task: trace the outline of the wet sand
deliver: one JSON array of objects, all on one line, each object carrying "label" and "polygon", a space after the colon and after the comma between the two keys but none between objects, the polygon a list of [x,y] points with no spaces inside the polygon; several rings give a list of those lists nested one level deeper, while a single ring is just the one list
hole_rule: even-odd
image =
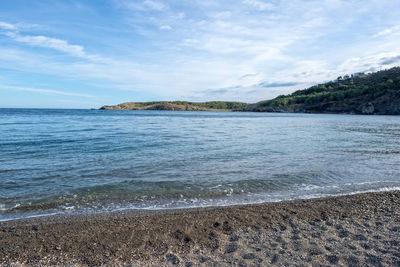
[{"label": "wet sand", "polygon": [[166,266],[170,265],[189,266],[264,266],[269,265],[284,266],[400,266],[400,190],[391,192],[369,193],[320,199],[225,207],[162,211],[135,211],[94,215],[42,218],[4,222],[0,223],[0,265],[64,265],[93,266],[115,264],[141,266]]}]

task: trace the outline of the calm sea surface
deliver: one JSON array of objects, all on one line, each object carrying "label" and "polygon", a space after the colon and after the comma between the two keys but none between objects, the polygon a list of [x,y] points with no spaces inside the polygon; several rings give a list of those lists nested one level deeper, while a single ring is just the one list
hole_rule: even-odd
[{"label": "calm sea surface", "polygon": [[57,110],[41,109],[0,109],[0,220],[55,214],[66,214],[108,212],[129,209],[162,209],[266,202],[383,190],[400,189],[400,117],[388,116],[321,115],[299,114],[212,112],[146,111]]}]

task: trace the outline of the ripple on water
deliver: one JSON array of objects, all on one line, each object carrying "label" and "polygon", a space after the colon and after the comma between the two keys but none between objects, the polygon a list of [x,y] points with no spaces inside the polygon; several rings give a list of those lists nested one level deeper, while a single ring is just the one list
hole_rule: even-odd
[{"label": "ripple on water", "polygon": [[389,190],[400,186],[400,153],[398,149],[400,142],[400,118],[391,116],[349,116],[333,115],[209,112],[127,111],[65,110],[44,110],[0,109],[0,219],[53,214],[64,214],[121,210],[126,209],[160,209],[253,203],[346,194],[369,191]]}]

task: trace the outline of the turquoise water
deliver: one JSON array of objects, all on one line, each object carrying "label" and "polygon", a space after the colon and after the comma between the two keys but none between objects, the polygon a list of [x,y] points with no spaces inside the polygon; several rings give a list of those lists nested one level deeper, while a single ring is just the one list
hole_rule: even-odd
[{"label": "turquoise water", "polygon": [[66,214],[108,212],[130,209],[160,209],[228,205],[265,202],[396,189],[400,189],[400,117],[392,116],[323,115],[305,114],[217,112],[142,111],[58,110],[42,109],[0,109],[0,220],[55,214]]}]

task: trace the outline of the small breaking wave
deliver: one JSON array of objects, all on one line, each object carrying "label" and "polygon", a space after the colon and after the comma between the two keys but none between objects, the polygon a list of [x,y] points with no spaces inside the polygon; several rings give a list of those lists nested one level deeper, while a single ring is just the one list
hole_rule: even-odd
[{"label": "small breaking wave", "polygon": [[[343,192],[326,192],[322,191],[316,192],[315,189],[321,189],[322,187],[311,185],[307,185],[303,187],[307,193],[300,193],[300,191],[295,191],[268,193],[253,193],[239,194],[234,197],[228,193],[223,197],[216,199],[186,198],[182,196],[176,199],[158,199],[150,197],[154,201],[139,201],[131,202],[125,201],[82,203],[77,203],[66,205],[61,205],[55,208],[45,210],[37,209],[33,209],[29,210],[23,207],[23,212],[17,212],[21,205],[17,205],[8,208],[4,208],[4,204],[0,205],[1,212],[0,215],[0,221],[5,221],[25,219],[39,217],[62,216],[75,215],[108,213],[141,210],[164,210],[193,208],[214,207],[268,203],[280,202],[284,201],[303,200],[351,195],[366,193],[400,191],[400,186],[386,186],[378,188]],[[337,188],[335,185],[329,188]]]}]

